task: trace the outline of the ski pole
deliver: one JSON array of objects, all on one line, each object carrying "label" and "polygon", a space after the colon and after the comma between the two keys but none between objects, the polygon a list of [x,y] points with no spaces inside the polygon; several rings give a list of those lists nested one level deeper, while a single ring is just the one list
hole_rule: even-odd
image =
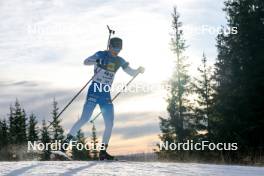
[{"label": "ski pole", "polygon": [[115,32],[115,31],[111,29],[110,28],[107,24],[108,32],[109,30],[109,35],[107,45],[107,51],[109,48],[111,36],[112,33],[114,36]]},{"label": "ski pole", "polygon": [[[138,72],[135,76],[130,79],[130,81],[128,81],[126,85],[122,88],[122,90],[117,93],[112,99],[111,102],[113,102],[122,92],[135,78],[140,74]],[[99,112],[91,121],[90,119],[90,123],[94,123],[94,122],[102,113],[103,112]]]},{"label": "ski pole", "polygon": [[[99,69],[93,76],[81,89],[69,102],[61,111],[57,116],[56,118],[59,118],[61,115],[69,106],[79,95],[91,81],[95,77],[98,72],[100,72],[101,69]],[[109,49],[109,45],[112,33],[113,34],[115,34],[115,31],[111,29],[110,28],[107,24],[107,26],[109,34],[108,40],[107,43],[107,50]],[[47,129],[49,129],[49,127],[55,122],[53,121],[48,125]]]},{"label": "ski pole", "polygon": [[[59,118],[61,115],[69,106],[79,95],[91,81],[94,77],[96,74],[80,89],[80,90],[69,102],[61,111],[57,116],[56,118]],[[54,122],[55,121],[52,121],[47,128],[48,129]]]}]

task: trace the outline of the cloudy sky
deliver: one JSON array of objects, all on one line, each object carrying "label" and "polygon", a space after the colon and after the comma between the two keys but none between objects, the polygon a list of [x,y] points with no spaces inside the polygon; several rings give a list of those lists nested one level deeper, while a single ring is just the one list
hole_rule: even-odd
[{"label": "cloudy sky", "polygon": [[[115,102],[115,123],[110,150],[114,153],[150,152],[158,141],[159,127],[159,116],[166,117],[166,91],[158,87],[169,79],[173,70],[174,56],[170,50],[171,14],[173,6],[177,5],[184,27],[184,35],[188,48],[185,54],[189,57],[187,61],[190,65],[190,74],[195,75],[195,71],[200,62],[202,53],[206,53],[210,63],[214,62],[216,55],[215,38],[218,33],[214,30],[226,24],[225,15],[222,10],[224,1],[198,0],[115,0],[110,1],[82,0],[29,0],[25,1],[19,0],[0,1],[0,119],[7,117],[9,107],[17,97],[28,114],[34,112],[40,120],[50,120],[51,105],[54,96],[59,103],[61,109],[85,83],[92,75],[92,67],[83,66],[83,59],[99,50],[105,50],[108,35],[106,27],[107,24],[116,30],[116,36],[123,38],[124,47],[120,55],[128,61],[132,67],[144,66],[146,70],[145,74],[138,76],[134,83],[140,85],[152,85],[155,90],[144,92],[142,88],[136,93],[122,94]],[[67,132],[80,115],[86,93],[86,89],[62,116],[62,123]],[[121,70],[116,74],[115,84],[126,83],[130,78]],[[103,123],[101,116],[96,122],[98,134],[102,135]],[[87,123],[82,129],[89,137],[91,129],[91,125]]]}]

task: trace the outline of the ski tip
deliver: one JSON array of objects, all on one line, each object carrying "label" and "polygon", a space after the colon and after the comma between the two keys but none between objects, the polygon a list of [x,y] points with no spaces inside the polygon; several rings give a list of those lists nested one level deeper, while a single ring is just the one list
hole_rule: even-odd
[{"label": "ski tip", "polygon": [[51,159],[55,159],[59,157],[63,157],[62,158],[69,161],[72,160],[67,154],[61,151],[51,151],[51,157],[50,155]]}]

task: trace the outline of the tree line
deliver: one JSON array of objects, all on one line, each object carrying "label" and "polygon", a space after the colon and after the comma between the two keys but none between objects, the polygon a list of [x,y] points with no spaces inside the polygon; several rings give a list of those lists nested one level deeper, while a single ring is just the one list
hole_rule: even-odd
[{"label": "tree line", "polygon": [[195,142],[208,141],[216,143],[223,143],[234,142],[238,144],[238,150],[234,151],[207,151],[187,151],[157,150],[157,154],[161,159],[184,160],[220,161],[225,162],[250,163],[263,162],[264,140],[262,133],[264,125],[264,112],[263,108],[264,102],[264,52],[263,48],[264,44],[264,1],[258,0],[253,1],[249,0],[226,0],[224,11],[227,17],[227,28],[237,27],[239,33],[231,34],[222,32],[218,34],[216,39],[217,55],[215,64],[209,67],[206,55],[201,52],[201,65],[198,69],[198,75],[191,77],[188,72],[187,56],[185,55],[186,45],[183,35],[182,24],[178,10],[175,6],[172,13],[172,25],[173,33],[171,41],[172,50],[175,54],[175,70],[170,80],[170,84],[172,88],[169,93],[167,110],[169,115],[166,117],[160,117],[160,127],[161,133],[159,136],[162,142],[168,141],[169,143],[184,142],[191,139]]},{"label": "tree line", "polygon": [[[9,113],[7,119],[0,120],[0,160],[30,160],[34,159],[43,160],[49,160],[51,159],[56,160],[65,159],[59,156],[51,157],[53,156],[50,149],[41,151],[27,151],[28,147],[28,141],[34,143],[34,141],[40,142],[44,144],[50,143],[54,143],[56,141],[60,141],[63,143],[65,139],[64,131],[61,125],[61,119],[57,118],[59,107],[58,109],[58,104],[54,98],[52,106],[53,108],[51,114],[52,123],[49,129],[46,120],[42,121],[41,125],[39,124],[36,116],[32,113],[28,116],[25,111],[21,106],[18,100],[15,101],[14,106],[12,105],[10,106]],[[98,151],[96,150],[98,141],[96,134],[96,129],[94,124],[92,130],[92,135],[89,141],[84,137],[84,134],[81,130],[77,132],[76,139],[77,143],[87,144],[87,146],[90,141],[89,146],[92,150],[79,150],[74,146],[71,151],[72,159],[77,160],[97,160],[98,156]]]}]

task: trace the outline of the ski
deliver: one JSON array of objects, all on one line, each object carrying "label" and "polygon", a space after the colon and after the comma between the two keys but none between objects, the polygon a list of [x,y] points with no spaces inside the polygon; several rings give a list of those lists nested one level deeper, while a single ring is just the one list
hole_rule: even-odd
[{"label": "ski", "polygon": [[67,154],[61,151],[51,151],[51,156],[50,154],[51,159],[55,159],[59,157],[60,159],[62,157],[64,159],[70,161],[72,160]]},{"label": "ski", "polygon": [[97,161],[104,162],[127,162],[127,160],[123,160],[115,159],[113,160],[99,160]]}]

